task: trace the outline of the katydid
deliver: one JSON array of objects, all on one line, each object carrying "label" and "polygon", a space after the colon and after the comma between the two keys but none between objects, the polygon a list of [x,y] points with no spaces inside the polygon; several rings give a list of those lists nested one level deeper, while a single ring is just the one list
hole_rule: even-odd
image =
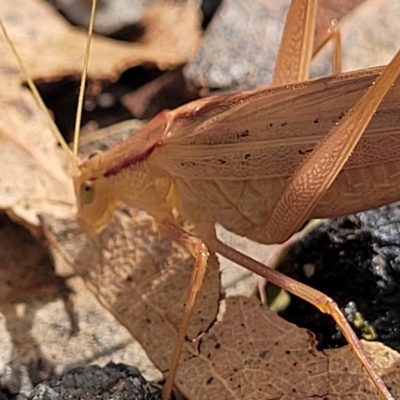
[{"label": "katydid", "polygon": [[[189,248],[196,259],[194,274],[170,374],[174,375],[192,307],[203,277],[207,256],[207,247],[259,274],[289,291],[306,299],[323,311],[332,314],[384,397],[390,399],[390,394],[372,368],[347,322],[334,302],[317,291],[303,286],[257,263],[223,244],[215,237],[214,226],[216,222],[236,233],[264,243],[283,242],[310,217],[323,217],[349,213],[383,204],[377,197],[369,205],[368,200],[361,204],[359,193],[353,193],[352,199],[342,206],[343,210],[332,208],[332,200],[337,198],[336,192],[347,194],[356,186],[351,183],[352,177],[359,178],[358,173],[351,172],[353,165],[349,162],[349,172],[340,173],[380,103],[396,79],[400,66],[399,54],[377,81],[375,75],[361,90],[368,88],[365,95],[345,109],[333,111],[334,115],[326,114],[320,117],[318,133],[322,133],[323,119],[336,118],[335,126],[317,146],[318,139],[304,136],[289,142],[290,133],[283,133],[282,125],[290,124],[289,131],[295,136],[294,120],[275,121],[276,106],[292,110],[300,98],[305,99],[309,88],[312,93],[312,102],[317,101],[319,90],[328,82],[318,81],[303,85],[217,97],[196,101],[170,112],[161,113],[131,138],[103,154],[99,154],[80,165],[80,178],[75,181],[76,191],[81,200],[78,218],[88,231],[99,231],[109,220],[117,200],[145,210],[155,218],[166,233]],[[172,212],[173,208],[196,225],[197,238],[183,231],[174,223]],[[305,22],[313,19],[315,4],[310,3],[292,2],[298,24],[299,18],[297,12],[304,6],[304,26],[312,32],[312,24]],[[341,103],[339,92],[351,83],[343,77],[343,81],[328,80],[337,88],[335,101]],[[302,79],[304,72],[298,77],[289,72],[284,77],[275,79],[275,85]],[[305,161],[299,157],[294,163],[289,157],[298,157],[303,146],[314,148],[313,152]],[[304,58],[299,69],[307,70],[312,52],[308,49],[308,56]],[[302,164],[297,171],[292,167],[286,174],[280,160],[292,166]],[[297,56],[285,53],[283,46],[282,51],[288,65]],[[322,111],[313,107],[314,119],[309,119],[314,125]],[[169,396],[173,382],[169,379],[166,386],[165,397]],[[394,199],[387,196],[383,202],[394,200]],[[285,157],[279,157],[287,152],[292,154]],[[372,168],[383,168],[373,163]],[[307,99],[300,107],[304,109]]]},{"label": "katydid", "polygon": [[[195,101],[172,111],[161,113],[131,137],[104,153],[96,154],[82,162],[75,170],[73,176],[78,205],[78,220],[87,233],[97,233],[105,227],[112,217],[117,201],[142,209],[154,217],[162,231],[189,249],[196,259],[192,280],[163,398],[169,398],[192,308],[204,275],[209,249],[223,255],[290,292],[303,298],[334,317],[383,398],[392,399],[391,395],[375,371],[350,326],[333,300],[323,294],[249,258],[217,240],[214,225],[218,223],[235,233],[266,244],[284,242],[310,218],[338,216],[378,206],[399,199],[400,170],[397,141],[399,125],[400,88],[395,82],[400,71],[400,52],[386,68],[340,75],[296,84],[306,78],[311,56],[311,40],[316,4],[313,0],[293,0],[286,24],[286,31],[295,45],[281,47],[273,87],[229,95],[216,96]],[[174,222],[174,210],[195,225],[195,234],[186,232]],[[385,149],[385,155],[367,153],[372,144]],[[297,65],[287,71],[282,71],[282,65]],[[370,176],[379,175],[380,179],[373,183]],[[72,161],[76,162],[77,138]]]}]

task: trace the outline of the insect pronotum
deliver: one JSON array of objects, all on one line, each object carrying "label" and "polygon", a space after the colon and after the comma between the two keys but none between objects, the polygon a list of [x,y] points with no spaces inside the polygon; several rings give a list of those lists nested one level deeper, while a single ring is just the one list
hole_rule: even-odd
[{"label": "insect pronotum", "polygon": [[[274,78],[275,87],[199,100],[169,112],[162,112],[130,138],[104,153],[95,155],[76,166],[78,139],[74,140],[74,183],[79,210],[77,219],[88,232],[97,233],[111,220],[117,199],[146,211],[156,219],[161,230],[190,250],[196,260],[184,314],[163,397],[169,398],[192,308],[203,278],[209,249],[213,250],[313,304],[321,310],[333,316],[384,399],[393,398],[374,369],[347,321],[332,299],[255,261],[218,240],[213,229],[216,222],[236,233],[266,244],[284,242],[309,218],[337,216],[375,207],[398,199],[396,188],[400,183],[400,167],[396,152],[379,159],[366,159],[364,148],[377,141],[388,148],[395,147],[399,123],[397,112],[400,101],[400,88],[394,84],[400,71],[400,53],[383,69],[370,70],[295,84],[307,78],[311,56],[311,40],[316,4],[313,0],[293,0],[289,11]],[[374,175],[385,170],[385,191],[369,187],[356,189],[360,174],[369,173]],[[186,232],[174,222],[174,209],[196,226],[196,235]],[[347,202],[336,202],[337,196],[347,197]],[[309,156],[304,157],[305,149],[314,149]],[[385,111],[384,116],[376,112],[378,107]],[[312,123],[317,115],[319,120],[318,126]],[[291,116],[285,115],[289,106]]]}]

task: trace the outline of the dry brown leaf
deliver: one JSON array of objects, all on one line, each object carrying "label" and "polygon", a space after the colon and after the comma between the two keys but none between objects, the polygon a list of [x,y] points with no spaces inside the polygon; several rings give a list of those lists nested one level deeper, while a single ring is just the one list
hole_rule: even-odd
[{"label": "dry brown leaf", "polygon": [[[63,373],[71,368],[96,364],[105,366],[110,360],[136,366],[149,380],[162,380],[162,375],[149,360],[139,343],[134,341],[130,333],[106,310],[102,307],[94,296],[87,289],[79,276],[67,280],[67,284],[72,293],[70,297],[73,308],[68,310],[64,299],[60,296],[46,299],[38,298],[31,298],[28,303],[24,302],[7,307],[2,306],[0,317],[0,351],[2,355],[0,362],[0,380],[2,393],[13,386],[9,393],[15,395],[20,393],[21,381],[30,382],[34,385]],[[74,322],[79,329],[73,329]]]},{"label": "dry brown leaf", "polygon": [[[74,221],[60,221],[47,216],[45,220],[48,225],[48,236],[56,252],[72,266],[73,270],[83,278],[85,283],[101,302],[132,334],[144,347],[149,356],[161,371],[167,371],[175,339],[180,322],[194,260],[180,247],[168,240],[160,238],[152,218],[134,218],[119,209],[115,215],[114,221],[97,237],[91,240],[82,234]],[[219,269],[215,257],[211,257],[203,286],[195,307],[188,332],[188,337],[195,338],[209,327],[215,320],[219,305],[220,294]],[[193,352],[193,345],[188,342],[185,354]]]},{"label": "dry brown leaf", "polygon": [[[184,63],[194,55],[197,50],[200,38],[200,18],[198,10],[192,6],[175,3],[168,3],[155,6],[149,9],[144,19],[146,34],[143,39],[145,43],[128,43],[94,36],[89,67],[89,76],[93,79],[104,79],[115,80],[123,69],[145,63],[159,66],[163,68],[170,68]],[[1,2],[0,7],[0,14],[33,79],[42,79],[51,80],[64,75],[75,75],[80,76],[84,51],[86,44],[86,32],[70,27],[46,2],[39,0],[34,0],[27,2],[23,0],[17,0],[10,2]],[[0,51],[6,64],[2,64],[2,69],[17,78],[19,74],[12,56],[8,56],[9,50],[8,46],[3,40],[0,45]]]},{"label": "dry brown leaf", "polygon": [[39,110],[31,95],[27,90],[23,89],[12,98],[0,97],[0,171],[0,208],[10,210],[20,218],[33,225],[39,225],[38,215],[44,212],[49,212],[60,217],[70,215],[73,209],[72,185],[66,171],[63,155],[57,148],[56,140],[47,126],[47,121]]},{"label": "dry brown leaf", "polygon": [[[271,398],[304,399],[319,396],[331,399],[378,398],[369,378],[348,346],[342,349],[320,352],[315,349],[316,342],[312,334],[283,320],[263,306],[254,298],[232,297],[220,304],[222,314],[216,319],[219,295],[218,270],[212,262],[192,320],[190,336],[196,339],[186,342],[176,382],[180,390],[190,399],[246,399]],[[168,367],[168,357],[171,353],[174,338],[176,334],[192,261],[183,251],[174,251],[169,241],[159,240],[150,220],[134,220],[130,222],[129,217],[120,211],[111,227],[95,241],[88,242],[84,237],[79,245],[74,224],[69,228],[57,221],[51,221],[51,237],[57,248],[61,250],[105,307],[113,313],[141,343],[156,366],[164,372]],[[384,376],[388,373],[387,383],[395,393],[400,383],[395,372],[400,364],[399,354],[378,343],[367,344],[371,356]]]},{"label": "dry brown leaf", "polygon": [[[189,371],[198,371],[180,383],[186,387],[184,392],[189,398],[204,399],[212,398],[225,399],[297,399],[316,398],[341,399],[378,399],[375,389],[348,346],[342,349],[319,352],[315,350],[315,341],[312,334],[283,320],[253,299],[235,297],[226,299],[226,308],[222,323],[218,322],[201,338],[198,345],[200,352],[197,358],[193,357],[184,364]],[[386,372],[400,363],[399,354],[379,344],[367,343],[369,351],[376,347],[384,352],[385,366],[376,365],[385,377]],[[392,374],[386,380],[396,397],[394,385],[399,386],[399,378],[394,382]]]},{"label": "dry brown leaf", "polygon": [[136,365],[150,379],[160,379],[161,375],[151,364],[138,343],[134,341],[128,331],[115,320],[110,313],[103,309],[92,294],[87,290],[79,277],[71,276],[65,279],[55,274],[53,262],[50,256],[47,245],[33,238],[29,231],[20,225],[13,222],[2,212],[0,218],[0,384],[0,392],[8,391],[8,395],[17,395],[25,384],[36,384],[70,368],[95,363],[104,364],[111,360]]}]

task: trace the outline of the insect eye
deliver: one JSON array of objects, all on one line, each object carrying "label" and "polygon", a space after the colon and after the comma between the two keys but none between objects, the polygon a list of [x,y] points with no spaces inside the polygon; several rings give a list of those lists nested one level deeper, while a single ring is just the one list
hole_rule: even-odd
[{"label": "insect eye", "polygon": [[81,184],[79,191],[79,199],[80,203],[84,205],[88,205],[91,204],[94,198],[94,183],[91,181],[86,181]]}]

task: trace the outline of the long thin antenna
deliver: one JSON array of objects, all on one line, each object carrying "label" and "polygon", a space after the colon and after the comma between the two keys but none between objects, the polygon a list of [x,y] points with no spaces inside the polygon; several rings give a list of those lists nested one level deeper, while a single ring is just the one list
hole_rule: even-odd
[{"label": "long thin antenna", "polygon": [[30,76],[21,58],[9,36],[5,27],[1,19],[0,20],[0,26],[4,36],[8,44],[14,55],[28,85],[32,92],[35,99],[39,106],[48,118],[49,124],[51,129],[57,140],[65,151],[70,159],[73,160],[73,154],[53,120],[37,89],[37,88]]},{"label": "long thin antenna", "polygon": [[77,162],[78,151],[79,141],[79,134],[81,121],[84,96],[86,80],[87,76],[88,64],[92,39],[93,33],[93,29],[95,12],[97,4],[97,0],[93,0],[89,25],[88,32],[88,40],[87,40],[85,56],[83,70],[81,80],[78,102],[74,133],[73,150],[73,161],[72,172],[73,176],[78,175]]}]

